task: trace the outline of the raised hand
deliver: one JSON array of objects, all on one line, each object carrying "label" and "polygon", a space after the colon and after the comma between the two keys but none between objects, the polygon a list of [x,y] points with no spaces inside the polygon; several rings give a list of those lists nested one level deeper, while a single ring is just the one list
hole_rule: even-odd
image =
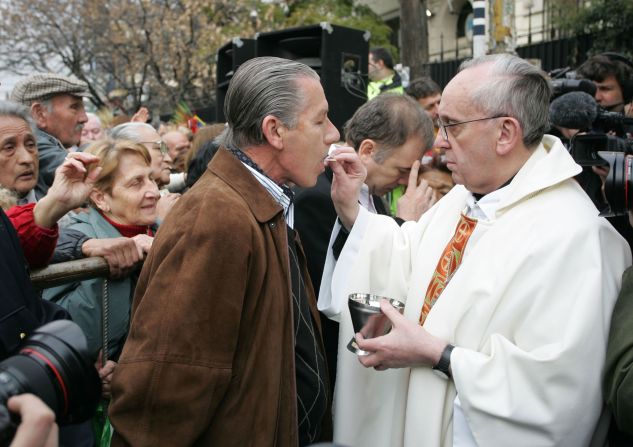
[{"label": "raised hand", "polygon": [[43,227],[52,227],[64,215],[69,211],[85,203],[102,169],[95,165],[99,163],[99,158],[90,154],[79,152],[73,152],[68,154],[64,162],[57,168],[52,186],[49,189],[47,195],[38,202],[34,209],[34,217],[35,223]]},{"label": "raised hand", "polygon": [[355,221],[359,211],[359,207],[358,200],[361,188],[366,178],[367,172],[358,155],[353,148],[339,146],[326,158],[326,162],[332,170],[334,174],[332,183],[331,194],[336,211],[343,224],[346,228],[350,229]]},{"label": "raised hand", "polygon": [[427,181],[423,180],[418,183],[418,177],[420,165],[420,161],[416,160],[413,164],[409,175],[409,179],[405,194],[397,201],[397,216],[405,221],[410,220],[416,221],[429,209],[436,203],[436,198],[434,190],[430,187]]}]

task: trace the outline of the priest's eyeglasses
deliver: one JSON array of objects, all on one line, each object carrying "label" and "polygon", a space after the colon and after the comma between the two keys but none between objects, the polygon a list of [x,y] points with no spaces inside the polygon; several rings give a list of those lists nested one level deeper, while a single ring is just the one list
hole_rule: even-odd
[{"label": "priest's eyeglasses", "polygon": [[449,123],[445,123],[438,117],[436,121],[436,125],[440,130],[441,134],[444,139],[448,141],[448,135],[447,128],[453,126],[469,123],[488,120],[504,117],[506,115],[498,115],[489,117],[470,120],[458,122]]}]

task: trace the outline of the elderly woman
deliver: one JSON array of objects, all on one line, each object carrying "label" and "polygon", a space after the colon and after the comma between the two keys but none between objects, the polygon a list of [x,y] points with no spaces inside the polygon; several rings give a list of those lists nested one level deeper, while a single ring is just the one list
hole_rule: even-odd
[{"label": "elderly woman", "polygon": [[[147,149],[141,145],[126,141],[105,140],[93,144],[85,151],[100,158],[101,171],[89,196],[91,206],[88,211],[72,214],[70,227],[78,230],[91,237],[103,239],[107,238],[128,237],[135,241],[139,254],[148,252],[153,239],[159,196],[158,188],[152,177],[151,159]],[[131,302],[137,277],[136,274],[117,280],[109,279],[105,288],[103,278],[91,279],[45,290],[44,298],[56,302],[67,310],[84,331],[88,341],[89,350],[95,360],[102,349],[112,361],[117,359],[127,335]],[[107,308],[107,338],[103,335],[103,321],[102,310]],[[105,337],[108,345],[103,346]]]}]

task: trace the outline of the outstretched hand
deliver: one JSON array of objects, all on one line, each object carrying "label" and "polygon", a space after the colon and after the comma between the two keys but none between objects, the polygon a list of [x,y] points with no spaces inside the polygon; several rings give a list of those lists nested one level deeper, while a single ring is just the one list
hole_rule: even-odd
[{"label": "outstretched hand", "polygon": [[101,171],[101,167],[96,166],[100,159],[93,155],[81,152],[70,152],[63,163],[56,169],[53,185],[49,189],[47,195],[38,202],[34,210],[34,217],[36,224],[45,227],[52,227],[64,215],[69,211],[82,205],[87,199]]},{"label": "outstretched hand", "polygon": [[350,230],[358,214],[359,208],[358,201],[361,188],[367,174],[366,169],[354,149],[350,147],[339,146],[326,158],[326,162],[332,170],[334,175],[332,183],[331,194],[336,211],[344,226]]},{"label": "outstretched hand", "polygon": [[420,166],[420,161],[416,160],[413,164],[409,176],[408,183],[405,194],[397,201],[397,217],[406,221],[411,220],[416,221],[429,209],[436,203],[435,193],[426,180],[421,180],[418,185],[418,177]]},{"label": "outstretched hand", "polygon": [[147,123],[147,122],[149,118],[149,110],[145,107],[140,107],[138,111],[133,115],[130,121],[131,122]]},{"label": "outstretched hand", "polygon": [[426,365],[434,365],[438,363],[442,352],[447,343],[429,333],[416,322],[410,321],[402,315],[386,300],[381,300],[381,310],[392,323],[392,330],[386,335],[366,340],[361,333],[357,333],[355,337],[359,348],[371,354],[359,357],[359,361],[366,367],[373,367],[378,370]]}]

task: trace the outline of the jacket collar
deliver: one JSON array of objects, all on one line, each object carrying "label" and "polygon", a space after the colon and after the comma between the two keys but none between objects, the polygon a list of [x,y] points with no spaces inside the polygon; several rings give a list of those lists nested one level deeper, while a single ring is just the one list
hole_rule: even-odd
[{"label": "jacket collar", "polygon": [[221,147],[216,154],[208,167],[210,171],[238,193],[244,200],[257,220],[261,223],[270,221],[278,214],[283,212],[283,209],[245,166],[225,148]]},{"label": "jacket collar", "polygon": [[89,225],[94,229],[95,235],[98,238],[108,238],[121,237],[121,234],[110,224],[105,220],[93,206],[89,206],[87,211],[73,212],[71,214],[72,221]]},{"label": "jacket collar", "polygon": [[38,143],[38,147],[41,143],[41,141],[43,141],[47,142],[52,145],[56,145],[65,150],[66,150],[62,143],[55,137],[44,131],[39,128],[36,128],[36,139]]},{"label": "jacket collar", "polygon": [[555,185],[572,178],[581,172],[582,168],[575,162],[567,150],[558,138],[550,135],[545,135],[533,154],[518,172],[512,181],[508,186],[504,196],[500,201],[496,216],[499,216],[519,202]]}]

